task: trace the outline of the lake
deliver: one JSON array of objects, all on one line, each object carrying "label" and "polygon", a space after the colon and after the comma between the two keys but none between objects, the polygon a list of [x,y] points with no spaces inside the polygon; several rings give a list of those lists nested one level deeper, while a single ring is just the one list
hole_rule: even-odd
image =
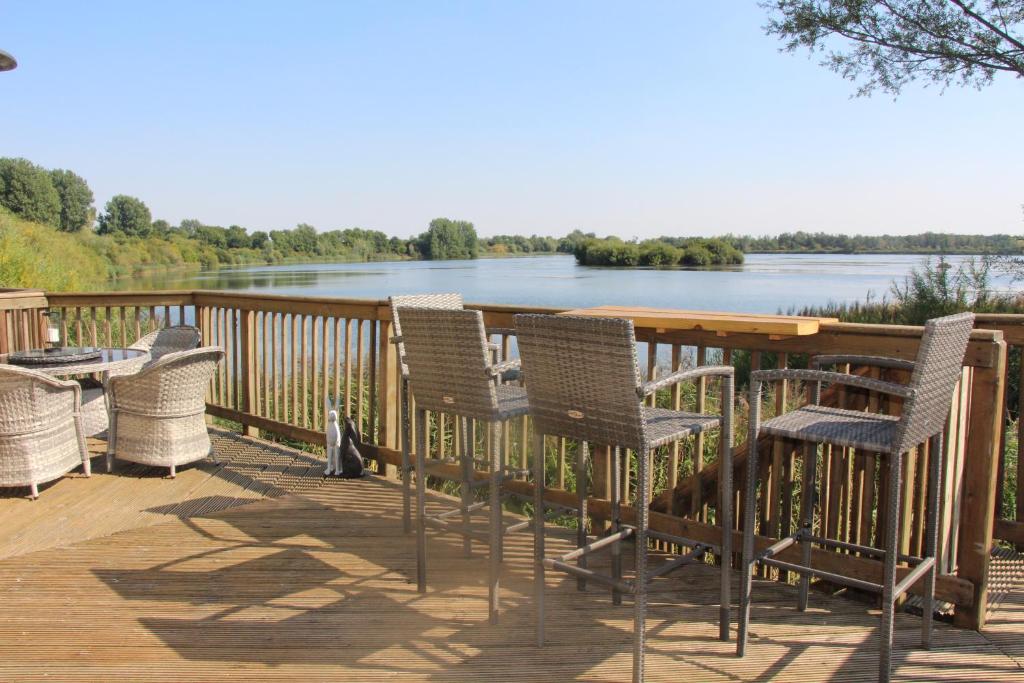
[{"label": "lake", "polygon": [[[870,291],[877,297],[888,294],[893,279],[902,280],[913,268],[922,266],[926,257],[914,255],[748,254],[745,265],[714,269],[622,269],[578,266],[569,255],[454,261],[417,261],[354,263],[330,263],[247,266],[200,272],[182,272],[119,280],[113,288],[122,290],[183,289],[226,289],[289,295],[383,299],[391,294],[458,291],[470,302],[577,307],[600,305],[641,305],[687,309],[770,313],[811,305],[862,300]],[[967,257],[950,257],[954,265]],[[997,288],[1007,283],[995,281]]]}]

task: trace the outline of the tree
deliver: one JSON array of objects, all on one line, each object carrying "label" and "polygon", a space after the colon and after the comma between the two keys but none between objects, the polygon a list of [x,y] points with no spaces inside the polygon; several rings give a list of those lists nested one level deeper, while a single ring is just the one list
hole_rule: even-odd
[{"label": "tree", "polygon": [[168,221],[161,219],[157,219],[152,222],[151,227],[151,233],[164,239],[169,238],[173,230]]},{"label": "tree", "polygon": [[[761,4],[771,13],[765,32],[784,40],[787,52],[806,47],[811,53],[828,52],[823,64],[852,82],[862,79],[856,94],[867,95],[878,89],[896,96],[905,85],[920,78],[947,86],[956,84],[980,87],[989,84],[997,73],[1008,73],[1024,78],[1024,0],[772,0]],[[852,45],[845,51],[834,49],[837,38]]]},{"label": "tree", "polygon": [[60,223],[61,209],[60,198],[47,171],[24,158],[0,158],[0,204],[16,215],[26,220],[57,227]]},{"label": "tree", "polygon": [[59,198],[60,207],[59,220],[59,229],[65,232],[77,232],[92,224],[95,217],[93,206],[94,196],[86,181],[70,170],[56,169],[50,171],[50,178]]},{"label": "tree", "polygon": [[418,239],[420,253],[431,260],[460,259],[471,259],[477,257],[478,245],[478,240],[473,223],[466,221],[461,221],[444,218],[438,218],[431,221],[427,232],[420,235]]},{"label": "tree", "polygon": [[150,233],[152,220],[151,213],[149,209],[140,199],[125,195],[116,195],[106,204],[104,214],[100,216],[98,233],[103,234],[110,234],[119,233],[131,236],[145,237]]}]

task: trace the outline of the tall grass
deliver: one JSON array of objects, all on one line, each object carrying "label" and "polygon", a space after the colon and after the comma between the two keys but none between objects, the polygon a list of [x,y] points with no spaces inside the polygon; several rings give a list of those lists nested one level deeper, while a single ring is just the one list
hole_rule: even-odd
[{"label": "tall grass", "polygon": [[69,290],[95,287],[107,278],[107,269],[103,259],[85,243],[81,235],[60,232],[50,227],[19,219],[0,206],[0,287],[13,288],[33,288],[51,290]]}]

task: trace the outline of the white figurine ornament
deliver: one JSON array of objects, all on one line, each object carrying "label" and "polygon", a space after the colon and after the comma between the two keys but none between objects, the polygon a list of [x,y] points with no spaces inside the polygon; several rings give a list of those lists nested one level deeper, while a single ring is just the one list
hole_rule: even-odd
[{"label": "white figurine ornament", "polygon": [[350,417],[344,417],[344,428],[340,423],[336,404],[333,407],[328,399],[324,406],[327,413],[327,423],[325,431],[325,442],[327,459],[326,476],[340,476],[346,478],[360,478],[368,475],[365,466],[365,461],[359,449],[362,444],[362,439],[355,421]]},{"label": "white figurine ornament", "polygon": [[326,440],[327,466],[325,470],[325,475],[329,476],[342,474],[342,467],[340,454],[341,438],[341,433],[338,423],[338,415],[336,410],[331,409],[328,414],[328,418],[326,430]]}]

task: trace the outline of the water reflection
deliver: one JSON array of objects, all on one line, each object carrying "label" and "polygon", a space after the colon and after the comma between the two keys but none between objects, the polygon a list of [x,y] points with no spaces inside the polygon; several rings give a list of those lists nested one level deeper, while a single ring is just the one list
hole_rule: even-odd
[{"label": "water reflection", "polygon": [[[555,256],[439,262],[391,262],[300,264],[223,268],[216,271],[167,273],[117,281],[112,288],[120,290],[185,289],[225,289],[295,295],[380,299],[394,293],[461,292],[467,301],[579,307],[604,304],[656,306],[689,309],[775,313],[795,307],[862,300],[871,292],[877,298],[888,293],[893,279],[902,279],[913,267],[922,265],[924,257],[903,255],[831,255],[785,254],[781,255],[750,255],[743,266],[718,269],[620,269],[577,266],[571,256]],[[965,257],[952,257],[954,265]]]}]

